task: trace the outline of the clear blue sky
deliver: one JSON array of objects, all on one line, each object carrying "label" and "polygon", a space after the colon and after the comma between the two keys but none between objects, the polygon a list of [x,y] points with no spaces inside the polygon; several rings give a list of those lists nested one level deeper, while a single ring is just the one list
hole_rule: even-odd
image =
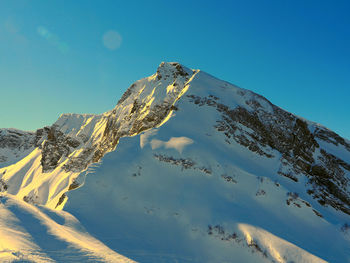
[{"label": "clear blue sky", "polygon": [[[244,0],[240,1],[112,1],[66,0],[48,1],[2,0],[0,6],[0,127],[12,127],[29,130],[52,124],[64,112],[89,113],[100,113],[112,109],[124,91],[135,81],[143,77],[153,74],[161,61],[177,61],[189,67],[199,69],[244,88],[252,90],[266,97],[273,103],[291,112],[324,125],[350,139],[350,1],[295,0],[257,1]],[[105,33],[110,31],[120,34],[112,37],[104,43]]]}]

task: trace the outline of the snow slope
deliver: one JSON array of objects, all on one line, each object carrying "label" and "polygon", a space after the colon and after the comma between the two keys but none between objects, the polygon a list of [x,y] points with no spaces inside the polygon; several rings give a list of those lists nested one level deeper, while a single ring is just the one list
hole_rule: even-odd
[{"label": "snow slope", "polygon": [[[5,202],[3,213],[15,219],[3,223],[10,232],[18,222],[26,226],[27,222],[12,211],[14,202],[23,209],[39,209],[45,226],[54,241],[63,240],[102,261],[118,262],[119,253],[134,260],[144,262],[350,262],[350,186],[350,142],[324,127],[284,111],[261,96],[228,83],[201,71],[189,69],[177,63],[162,63],[154,75],[137,81],[127,90],[114,109],[101,115],[64,114],[53,126],[40,129],[35,134],[36,146],[26,157],[11,165],[0,169],[0,181]],[[26,230],[21,232],[24,242],[35,248],[32,252],[24,248],[26,257],[47,258],[63,262],[63,258],[55,258],[39,243],[32,242]],[[52,223],[57,216],[79,220],[76,227],[67,229],[65,225]],[[62,237],[57,234],[66,231],[78,231],[73,236],[85,234],[88,238],[81,244],[71,236]],[[65,255],[87,261],[86,254],[64,249]],[[98,243],[98,249],[93,250],[90,245]],[[0,241],[6,239],[10,235],[7,231]],[[19,246],[14,245],[12,250],[17,251]],[[102,258],[106,254],[112,258]]]},{"label": "snow slope", "polygon": [[3,262],[93,262],[133,262],[110,249],[90,235],[86,232],[78,220],[67,212],[51,210],[41,206],[37,207],[29,204],[12,196],[8,196],[0,198],[0,261]]}]

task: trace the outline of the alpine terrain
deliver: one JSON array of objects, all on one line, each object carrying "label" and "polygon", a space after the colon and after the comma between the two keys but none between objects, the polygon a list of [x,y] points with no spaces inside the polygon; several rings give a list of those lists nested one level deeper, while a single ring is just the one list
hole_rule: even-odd
[{"label": "alpine terrain", "polygon": [[294,115],[274,105],[262,96],[228,83],[199,70],[193,70],[179,64],[162,62],[153,76],[139,80],[131,85],[120,99],[115,108],[101,115],[63,114],[52,126],[41,128],[34,132],[27,132],[11,129],[0,129],[0,262],[248,262],[303,263],[324,262],[341,263],[350,262],[350,142],[323,126]]}]

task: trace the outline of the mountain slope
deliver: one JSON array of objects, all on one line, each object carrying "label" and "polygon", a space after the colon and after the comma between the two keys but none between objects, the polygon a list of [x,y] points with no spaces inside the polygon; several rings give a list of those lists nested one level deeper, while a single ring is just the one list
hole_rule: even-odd
[{"label": "mountain slope", "polygon": [[296,116],[277,107],[261,96],[218,79],[198,70],[191,70],[177,63],[162,63],[155,74],[134,83],[124,94],[114,109],[101,115],[65,114],[52,126],[37,130],[31,152],[20,161],[0,169],[3,195],[57,210],[63,209],[78,218],[87,231],[111,249],[139,262],[350,262],[350,218],[350,142],[324,127]]}]

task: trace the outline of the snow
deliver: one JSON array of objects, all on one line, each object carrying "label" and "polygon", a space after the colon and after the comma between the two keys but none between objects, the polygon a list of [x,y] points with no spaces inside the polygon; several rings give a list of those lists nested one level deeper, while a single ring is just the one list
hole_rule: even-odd
[{"label": "snow", "polygon": [[35,196],[34,203],[44,204],[51,208],[55,208],[61,195],[66,192],[71,182],[79,173],[65,172],[62,168],[63,164],[50,173],[43,173],[41,165],[41,150],[37,148],[36,149],[20,161],[10,166],[0,169],[0,174],[6,172],[1,178],[6,181],[9,187],[8,188],[7,193],[14,195],[22,199],[26,196]]},{"label": "snow", "polygon": [[181,154],[184,148],[194,142],[192,139],[185,137],[181,136],[183,137],[172,137],[167,141],[163,141],[155,139],[152,139],[150,143],[152,149],[155,149],[163,147],[167,149],[171,149],[171,148],[175,149]]},{"label": "snow", "polygon": [[57,205],[61,197],[68,189],[71,184],[79,175],[82,171],[74,172],[65,170],[64,166],[68,161],[68,157],[77,157],[82,153],[84,148],[89,147],[98,142],[102,137],[107,120],[103,115],[71,114],[64,114],[53,124],[66,135],[76,139],[81,142],[80,146],[73,151],[69,156],[60,160],[59,164],[52,172],[43,172],[41,164],[42,151],[39,147],[30,149],[26,156],[18,161],[6,167],[0,168],[0,174],[3,174],[2,179],[6,181],[9,186],[7,193],[14,195],[22,199],[28,196],[33,203],[41,204],[51,208],[63,208]]},{"label": "snow", "polygon": [[59,129],[61,131],[66,135],[84,141],[88,138],[88,144],[90,145],[94,142],[100,139],[106,120],[103,115],[83,114],[62,114],[58,120],[54,123]]},{"label": "snow", "polygon": [[[122,254],[141,262],[173,262],[177,260],[181,262],[268,262],[272,260],[279,262],[348,262],[350,245],[339,229],[340,217],[337,222],[327,221],[325,209],[320,206],[305,193],[305,187],[281,176],[277,175],[280,154],[274,152],[275,158],[266,158],[250,151],[238,144],[226,144],[221,134],[211,126],[218,117],[214,108],[206,107],[199,108],[183,98],[176,105],[180,110],[159,128],[150,130],[137,136],[122,138],[116,150],[106,155],[102,163],[93,174],[88,175],[83,187],[68,193],[69,199],[64,209],[83,219],[87,230],[113,249],[119,249]],[[164,146],[171,138],[189,138],[196,142],[187,146],[182,153]],[[221,225],[225,230],[225,235],[237,233],[238,239],[228,241],[222,240],[223,236],[208,235],[208,225]],[[261,253],[254,250],[250,243],[247,233],[257,241],[262,250],[267,250],[267,258]],[[297,192],[301,195],[288,206],[286,202],[289,192]],[[190,160],[196,164],[186,169],[181,164],[180,159]],[[168,162],[155,159],[155,154],[170,158]],[[312,209],[320,210],[326,216],[322,219],[314,213]],[[231,176],[234,181],[227,182],[223,176]],[[334,246],[329,246],[328,240],[333,240]],[[95,215],[94,210],[99,209],[99,214]],[[210,173],[203,172],[204,168],[208,169]],[[310,203],[310,208],[303,201]],[[194,93],[190,87],[188,92]],[[127,241],[121,237],[129,237]],[[113,223],[113,230],[109,227]]]},{"label": "snow", "polygon": [[252,242],[259,242],[263,247],[268,248],[266,252],[272,256],[275,261],[283,263],[292,258],[294,262],[303,263],[312,263],[316,262],[322,263],[327,262],[292,244],[266,231],[257,227],[245,224],[239,224],[238,227],[244,234],[246,238],[247,244],[252,244]]},{"label": "snow", "polygon": [[[340,235],[333,226],[327,226],[335,233],[331,234],[325,230],[327,225],[308,208],[305,208],[305,217],[294,217],[295,208],[291,208],[284,203],[288,191],[265,179],[263,184],[254,174],[244,173],[235,167],[226,167],[222,162],[217,170],[233,176],[238,182],[237,184],[226,182],[219,175],[222,173],[216,172],[211,177],[198,170],[186,169],[165,163],[160,163],[151,156],[154,151],[149,147],[140,148],[138,138],[124,138],[118,146],[118,151],[107,154],[101,166],[97,168],[95,173],[88,176],[83,187],[69,193],[69,199],[65,209],[80,218],[84,218],[85,228],[91,233],[113,249],[119,248],[120,253],[141,262],[172,262],[176,259],[185,263],[184,258],[192,259],[187,262],[231,262],[230,258],[241,259],[245,262],[264,262],[263,257],[249,251],[242,250],[242,245],[234,242],[222,242],[221,237],[213,238],[207,234],[208,224],[222,224],[228,229],[239,229],[240,224],[258,225],[267,232],[278,233],[298,245],[288,245],[292,242],[286,240],[284,248],[272,247],[279,239],[273,243],[262,243],[280,251],[282,256],[287,255],[289,260],[302,258],[306,263],[310,257],[316,262],[324,262],[310,255],[322,253],[316,248],[305,244],[309,243],[313,244],[320,236],[319,232],[341,241]],[[172,150],[163,148],[157,149],[159,153],[177,157]],[[256,197],[257,188],[266,189],[266,196]],[[200,148],[189,156],[194,159],[199,155]],[[323,256],[332,255],[334,251],[325,250]],[[334,248],[340,256],[345,250]],[[308,229],[308,233],[300,233],[300,229]],[[197,163],[199,167],[208,163]],[[93,211],[99,207],[98,215]],[[158,130],[162,133],[163,127]],[[113,228],[108,227],[113,223]],[[341,259],[346,258],[344,254]],[[232,262],[243,262],[238,260]]]},{"label": "snow", "polygon": [[[57,167],[51,171],[44,173],[41,166],[41,148],[32,149],[18,160],[0,169],[0,178],[8,184],[8,189],[0,200],[0,257],[7,261],[22,260],[70,262],[70,260],[112,262],[132,262],[128,258],[142,262],[330,262],[340,263],[350,262],[350,237],[340,229],[349,220],[348,216],[329,207],[322,206],[307,193],[305,177],[296,182],[278,174],[281,164],[281,153],[267,146],[264,149],[274,157],[262,156],[233,140],[228,143],[224,134],[214,127],[221,116],[215,107],[205,105],[199,106],[191,102],[188,96],[213,97],[231,108],[241,107],[251,112],[255,110],[251,101],[257,102],[268,112],[273,112],[271,103],[259,95],[216,78],[204,72],[183,67],[179,74],[177,63],[162,63],[155,74],[134,83],[127,94],[114,109],[101,115],[77,114],[63,114],[54,125],[66,135],[76,139],[81,143],[69,156],[61,159]],[[116,121],[121,137],[115,150],[111,149],[100,161],[81,171],[65,171],[64,166],[70,157],[80,157],[85,147],[95,147],[101,143],[109,120]],[[164,104],[173,107],[161,121],[140,134],[131,132],[135,121],[141,121],[159,106]],[[320,145],[346,161],[350,160],[349,152],[343,147],[319,141]],[[79,182],[80,187],[74,190],[67,191],[73,182]],[[32,197],[34,205],[23,202],[23,197]],[[58,207],[57,204],[64,193],[68,196]],[[241,132],[252,132],[249,128],[240,125]],[[138,114],[131,114],[135,105],[140,107]],[[292,167],[285,166],[286,171]]]},{"label": "snow", "polygon": [[64,211],[56,211],[43,207],[36,207],[28,204],[20,200],[13,196],[8,195],[0,199],[0,258],[2,262],[22,261],[39,262],[81,262],[85,261],[104,262],[134,262],[122,256],[104,245],[86,232],[81,224],[75,217]]},{"label": "snow", "polygon": [[146,145],[149,143],[149,138],[156,134],[157,134],[158,130],[156,129],[153,129],[149,130],[145,132],[143,132],[140,136],[140,145],[141,149]]}]

